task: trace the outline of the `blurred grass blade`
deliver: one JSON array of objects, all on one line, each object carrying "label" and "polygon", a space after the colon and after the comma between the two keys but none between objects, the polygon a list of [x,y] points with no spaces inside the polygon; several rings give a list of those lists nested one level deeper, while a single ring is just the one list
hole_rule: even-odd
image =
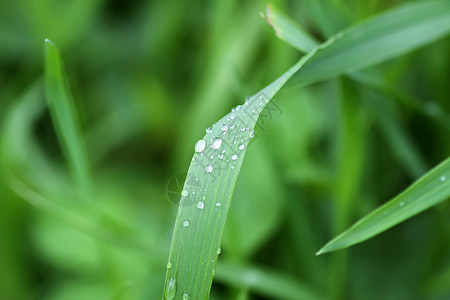
[{"label": "blurred grass blade", "polygon": [[267,270],[252,266],[244,266],[222,261],[217,266],[216,276],[218,281],[225,283],[236,288],[249,289],[260,294],[277,299],[301,299],[305,300],[324,299],[324,295],[307,284],[302,283],[293,278],[279,272]]},{"label": "blurred grass blade", "polygon": [[357,222],[348,229],[329,242],[317,252],[317,255],[345,248],[366,240],[435,205],[436,205],[450,197],[450,158],[448,158],[415,182],[403,192],[388,202],[378,208]]},{"label": "blurred grass blade", "polygon": [[304,85],[331,78],[341,74],[353,72],[389,60],[437,40],[450,32],[450,1],[429,1],[406,4],[343,30],[329,39],[335,41],[328,47],[320,46],[316,54],[303,66],[301,71],[296,74],[292,80],[296,84]]},{"label": "blurred grass blade", "polygon": [[263,15],[263,17],[273,28],[276,34],[279,38],[292,46],[298,50],[305,53],[309,52],[315,47],[319,44],[316,40],[303,30],[296,22],[289,18],[282,12],[272,5],[268,4],[266,10],[266,15]]},{"label": "blurred grass blade", "polygon": [[[310,84],[322,80],[329,79],[344,73],[350,73],[371,66],[404,54],[434,41],[450,33],[450,1],[429,1],[403,5],[386,13],[371,18],[356,25],[351,26],[334,35],[328,42],[333,41],[329,46],[325,46],[327,43],[321,45],[319,49],[294,77],[292,81],[302,85]],[[268,6],[265,18],[274,29],[277,36],[300,51],[309,52],[317,43],[292,20],[272,6]]]},{"label": "blurred grass blade", "polygon": [[69,89],[65,74],[63,63],[58,49],[54,43],[47,38],[44,43],[45,61],[45,75],[46,97],[53,123],[61,145],[69,165],[70,170],[75,183],[84,199],[89,198],[90,184],[90,174],[88,161],[85,144],[82,136],[77,114]]}]

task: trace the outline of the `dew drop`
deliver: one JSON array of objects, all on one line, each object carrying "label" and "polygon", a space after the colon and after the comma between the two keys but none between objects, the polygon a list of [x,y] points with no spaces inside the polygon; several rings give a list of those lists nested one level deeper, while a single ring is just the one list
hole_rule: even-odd
[{"label": "dew drop", "polygon": [[237,154],[233,154],[231,157],[232,160],[237,160],[238,156]]},{"label": "dew drop", "polygon": [[185,197],[188,196],[189,193],[188,190],[184,189],[183,191],[182,189],[181,196]]},{"label": "dew drop", "polygon": [[172,278],[170,278],[167,283],[166,288],[164,294],[165,299],[167,300],[171,300],[175,298],[176,292],[176,279]]},{"label": "dew drop", "polygon": [[243,127],[242,126],[241,131],[245,131],[246,129],[247,128]]},{"label": "dew drop", "polygon": [[205,133],[211,133],[212,131],[212,127],[208,127],[205,131],[207,132]]},{"label": "dew drop", "polygon": [[221,254],[221,248],[219,247],[216,252],[218,256],[219,255]]},{"label": "dew drop", "polygon": [[219,159],[223,159],[224,157],[224,155],[223,154],[219,154],[218,157]]},{"label": "dew drop", "polygon": [[188,227],[190,225],[190,221],[188,220],[184,220],[182,224],[184,227]]},{"label": "dew drop", "polygon": [[221,139],[217,137],[213,137],[211,140],[211,148],[215,149],[219,149],[222,144],[222,139]]},{"label": "dew drop", "polygon": [[204,203],[205,202],[201,201],[197,203],[197,208],[202,209],[204,208]]},{"label": "dew drop", "polygon": [[230,117],[231,120],[233,120],[235,116],[233,115],[235,114],[231,114]]},{"label": "dew drop", "polygon": [[447,177],[443,175],[443,176],[440,177],[440,181],[442,182],[446,181]]},{"label": "dew drop", "polygon": [[402,207],[406,204],[402,201],[402,202],[399,203],[399,206]]},{"label": "dew drop", "polygon": [[253,129],[250,134],[250,138],[253,138],[255,136],[255,132]]},{"label": "dew drop", "polygon": [[173,268],[172,267],[172,263],[169,261],[167,264],[167,269]]},{"label": "dew drop", "polygon": [[226,132],[229,128],[227,124],[226,125],[225,123],[221,125],[221,127],[222,131]]},{"label": "dew drop", "polygon": [[240,110],[242,106],[240,105],[239,104],[236,108],[236,111],[239,111]]},{"label": "dew drop", "polygon": [[189,300],[190,298],[189,294],[186,292],[184,292],[182,296],[182,299],[185,300]]},{"label": "dew drop", "polygon": [[202,138],[201,140],[198,140],[195,145],[195,151],[198,153],[200,153],[205,149],[206,145],[206,140],[205,142]]},{"label": "dew drop", "polygon": [[212,276],[215,276],[215,269],[213,269],[212,272]]},{"label": "dew drop", "polygon": [[205,171],[208,173],[212,173],[213,169],[214,168],[210,165],[209,165],[205,167]]},{"label": "dew drop", "polygon": [[245,148],[245,146],[246,145],[243,144],[239,145],[239,149],[242,150],[246,149]]},{"label": "dew drop", "polygon": [[222,205],[221,202],[216,202],[216,204],[214,204],[218,207],[220,207]]}]

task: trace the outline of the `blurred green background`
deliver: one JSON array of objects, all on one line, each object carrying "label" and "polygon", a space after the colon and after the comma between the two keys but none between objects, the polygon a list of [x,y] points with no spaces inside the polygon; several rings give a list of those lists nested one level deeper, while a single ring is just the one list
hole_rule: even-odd
[{"label": "blurred green background", "polygon": [[[209,1],[41,0],[0,1],[0,130],[1,134],[0,185],[0,299],[161,299],[168,252],[176,208],[167,195],[168,184],[173,176],[187,172],[195,141],[202,137],[205,130],[233,107],[268,84],[299,59],[300,54],[278,40],[260,15],[268,2],[224,0]],[[275,114],[256,129],[257,139],[250,145],[234,195],[219,261],[260,268],[279,278],[288,278],[327,295],[327,299],[450,299],[450,205],[447,201],[369,241],[338,253],[317,257],[313,254],[328,240],[375,207],[397,194],[415,179],[449,155],[450,149],[450,41],[448,37],[429,46],[369,70],[381,76],[387,84],[382,86],[364,85],[343,77],[304,88],[287,86],[273,99],[281,113]],[[43,38],[52,39],[61,49],[87,146],[95,185],[95,203],[81,202],[75,190],[45,103],[43,81]],[[294,0],[272,2],[322,41],[349,24],[403,2],[382,0]],[[275,299],[272,295],[243,281],[236,284],[221,272],[217,272],[210,299]],[[231,269],[230,277],[242,276]]]}]

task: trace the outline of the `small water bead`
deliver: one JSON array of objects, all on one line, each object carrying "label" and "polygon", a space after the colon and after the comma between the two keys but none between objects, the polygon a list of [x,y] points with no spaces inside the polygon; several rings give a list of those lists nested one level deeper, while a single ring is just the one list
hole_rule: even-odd
[{"label": "small water bead", "polygon": [[405,203],[403,201],[399,203],[400,208],[401,207],[405,205]]},{"label": "small water bead", "polygon": [[190,298],[189,294],[186,292],[184,294],[183,292],[182,299],[185,300],[189,300]]},{"label": "small water bead", "polygon": [[241,129],[242,132],[246,130],[245,126],[244,128],[243,126]]},{"label": "small water bead", "polygon": [[200,153],[205,149],[206,145],[206,141],[202,139],[200,140],[198,140],[195,145],[195,152]]},{"label": "small water bead", "polygon": [[216,252],[218,256],[219,255],[221,254],[221,248],[219,247]]},{"label": "small water bead", "polygon": [[172,267],[172,263],[169,261],[167,264],[167,269],[173,268]]},{"label": "small water bead", "polygon": [[240,110],[242,106],[240,105],[239,104],[236,108],[236,111],[239,111]]},{"label": "small water bead", "polygon": [[237,154],[233,154],[231,157],[232,160],[237,160],[238,156]]},{"label": "small water bead", "polygon": [[205,171],[208,173],[212,173],[213,169],[213,166],[209,165],[205,167]]},{"label": "small water bead", "polygon": [[171,300],[175,298],[176,292],[176,279],[172,278],[170,278],[167,283],[166,288],[164,294],[165,299],[167,300]]},{"label": "small water bead", "polygon": [[235,116],[233,115],[235,114],[231,114],[230,117],[231,120],[233,120]]},{"label": "small water bead", "polygon": [[220,207],[222,205],[221,202],[216,202],[215,206],[216,204],[216,207]]},{"label": "small water bead", "polygon": [[199,180],[198,176],[197,178],[196,176],[195,181],[198,182]]},{"label": "small water bead", "polygon": [[181,196],[185,197],[188,196],[189,193],[188,190],[184,189],[183,191],[182,189]]},{"label": "small water bead", "polygon": [[214,157],[214,155],[212,155],[211,154],[210,159],[213,159]]},{"label": "small water bead", "polygon": [[443,176],[440,177],[440,181],[442,182],[446,181],[447,177],[443,175]]},{"label": "small water bead", "polygon": [[205,133],[211,133],[213,128],[212,127],[208,127],[205,131],[207,132]]},{"label": "small water bead", "polygon": [[246,149],[245,148],[245,146],[246,145],[243,144],[239,145],[239,149],[242,150]]},{"label": "small water bead", "polygon": [[188,227],[190,225],[190,221],[188,220],[184,220],[182,224],[184,227]]},{"label": "small water bead", "polygon": [[235,124],[234,124],[229,127],[232,131],[235,127]]},{"label": "small water bead", "polygon": [[249,137],[252,138],[255,136],[255,132],[253,129],[250,133]]},{"label": "small water bead", "polygon": [[222,139],[221,139],[217,137],[213,137],[211,140],[211,148],[215,149],[219,149],[222,144]]},{"label": "small water bead", "polygon": [[202,209],[203,209],[205,204],[203,203],[205,202],[201,201],[197,203],[197,208]]},{"label": "small water bead", "polygon": [[224,155],[223,154],[219,154],[218,157],[219,159],[223,159],[224,157]]},{"label": "small water bead", "polygon": [[232,164],[231,169],[234,169],[236,167],[233,165]]},{"label": "small water bead", "polygon": [[221,125],[221,127],[222,131],[226,132],[229,128],[227,124],[226,125],[225,123]]}]

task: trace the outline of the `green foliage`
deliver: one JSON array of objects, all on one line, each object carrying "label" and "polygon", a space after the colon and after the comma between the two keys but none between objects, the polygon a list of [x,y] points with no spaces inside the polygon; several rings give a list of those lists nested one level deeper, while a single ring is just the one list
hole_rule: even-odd
[{"label": "green foliage", "polygon": [[[0,299],[148,299],[173,298],[212,299],[445,299],[449,297],[450,250],[447,238],[450,234],[448,189],[448,168],[450,117],[448,79],[450,75],[449,1],[368,1],[313,0],[279,1],[268,9],[264,17],[275,29],[276,35],[294,49],[275,38],[274,33],[257,14],[266,4],[233,1],[195,2],[165,1],[154,2],[72,1],[32,0],[0,3],[0,155]],[[173,178],[182,179],[187,169],[189,178],[199,178],[201,198],[183,197],[177,214],[177,200],[171,193]],[[327,245],[324,251],[346,247],[374,236],[430,207],[434,207],[366,242],[336,254],[315,256],[316,249],[360,218],[357,223]],[[229,111],[251,94],[248,107],[263,101],[264,109],[258,108],[259,120],[243,114],[247,110]],[[210,147],[213,136],[222,136],[223,159]],[[194,143],[204,138],[209,155],[194,152]],[[222,124],[227,123],[229,130],[223,135]],[[204,170],[209,164],[214,169],[210,174]],[[204,129],[216,124],[204,137]],[[254,126],[255,137],[248,140]],[[236,134],[244,135],[233,143]],[[208,165],[199,165],[207,157]]]}]

